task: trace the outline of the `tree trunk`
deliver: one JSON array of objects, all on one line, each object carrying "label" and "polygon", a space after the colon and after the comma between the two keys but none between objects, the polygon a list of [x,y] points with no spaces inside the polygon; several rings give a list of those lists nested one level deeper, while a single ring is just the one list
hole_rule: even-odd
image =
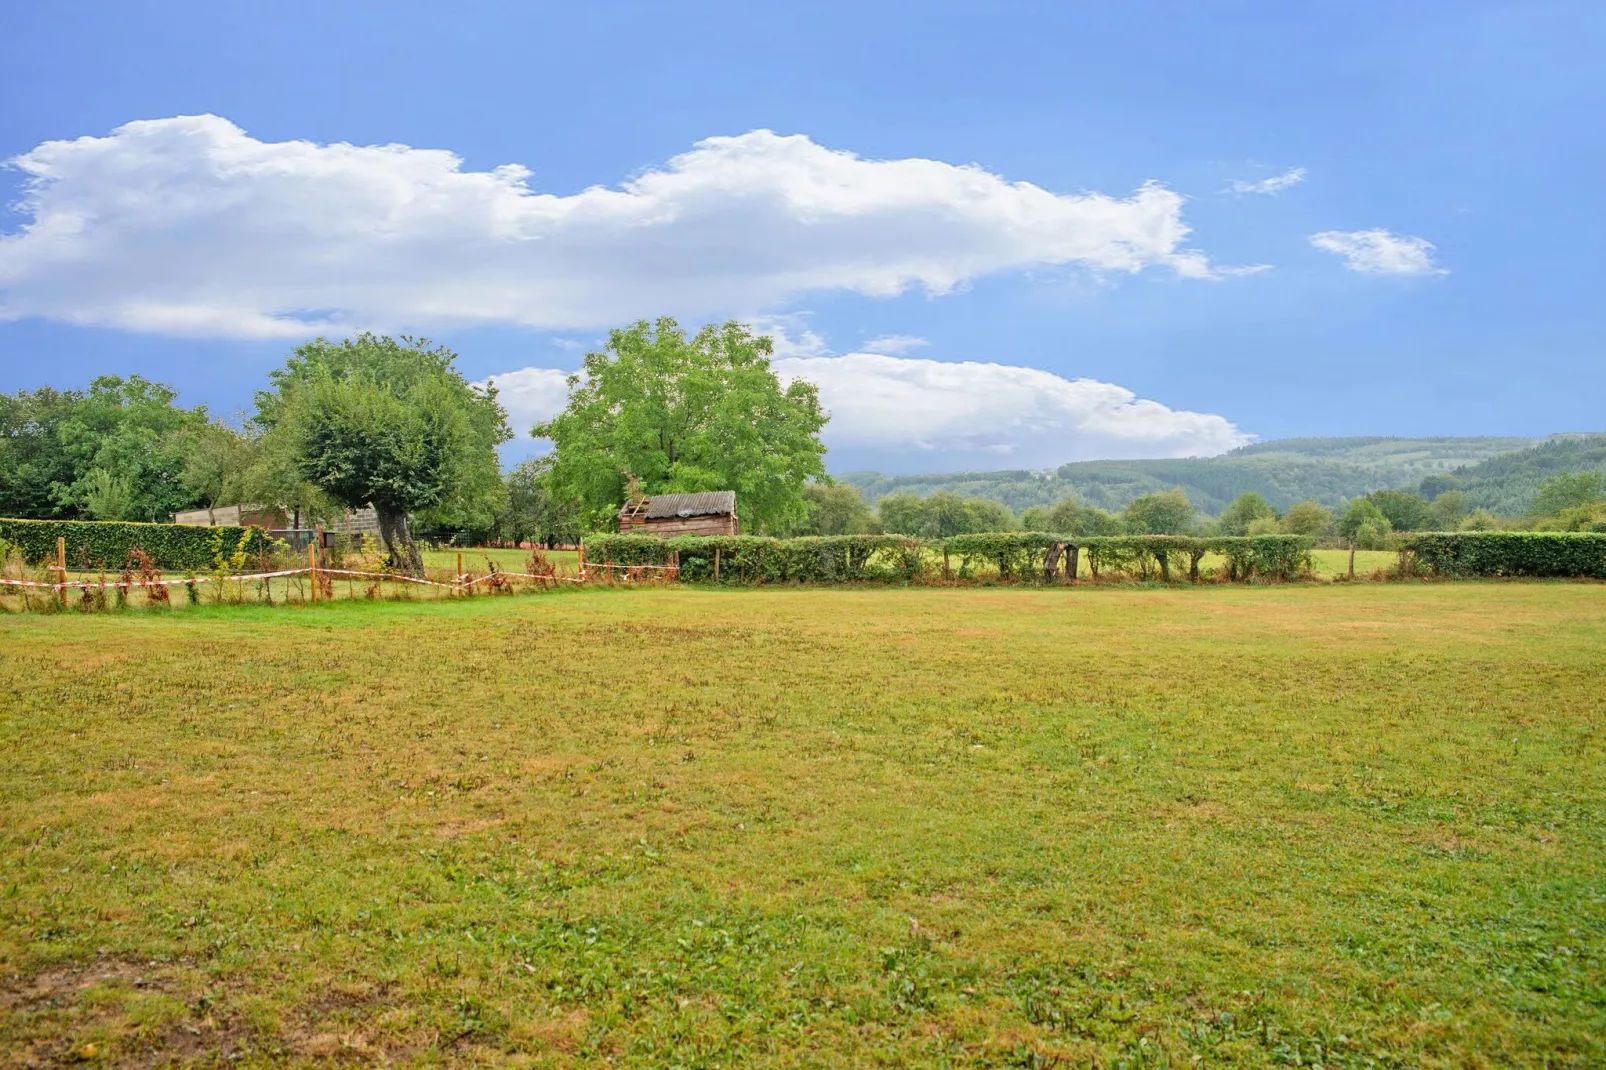
[{"label": "tree trunk", "polygon": [[423,565],[420,553],[410,534],[405,512],[395,511],[385,507],[375,506],[382,539],[386,548],[388,565],[408,575],[422,577]]},{"label": "tree trunk", "polygon": [[1078,570],[1080,551],[1080,547],[1075,544],[1070,544],[1068,551],[1068,561],[1066,569],[1068,581],[1076,581],[1078,578]]},{"label": "tree trunk", "polygon": [[1044,582],[1049,584],[1053,583],[1057,575],[1059,561],[1064,548],[1064,544],[1054,544],[1045,551],[1044,566]]}]

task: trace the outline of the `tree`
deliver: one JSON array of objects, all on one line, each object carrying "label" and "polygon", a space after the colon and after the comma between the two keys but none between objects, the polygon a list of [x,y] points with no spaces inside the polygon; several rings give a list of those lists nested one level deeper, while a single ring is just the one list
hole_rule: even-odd
[{"label": "tree", "polygon": [[1427,512],[1430,527],[1437,531],[1457,531],[1470,511],[1470,505],[1467,494],[1459,490],[1442,490],[1429,504]]},{"label": "tree", "polygon": [[1352,499],[1337,526],[1338,534],[1347,540],[1358,541],[1360,531],[1363,526],[1371,525],[1374,530],[1384,530],[1390,523],[1369,495]]},{"label": "tree", "polygon": [[422,339],[381,337],[365,333],[337,343],[320,338],[297,348],[285,367],[270,374],[274,390],[258,392],[256,420],[275,447],[271,453],[339,504],[350,509],[373,505],[391,565],[418,575],[423,562],[408,526],[409,514],[420,513],[456,526],[489,528],[506,498],[494,447],[511,437],[494,389],[471,386],[453,366],[457,354]]},{"label": "tree", "polygon": [[925,503],[916,495],[906,492],[899,492],[882,497],[877,504],[877,512],[880,525],[886,533],[908,535],[922,535],[925,531],[926,522]]},{"label": "tree", "polygon": [[1219,519],[1220,529],[1222,535],[1237,536],[1247,534],[1250,528],[1256,521],[1266,519],[1277,521],[1277,511],[1260,495],[1250,490],[1238,496],[1223,511]]},{"label": "tree", "polygon": [[1083,537],[1117,535],[1123,531],[1121,518],[1095,506],[1083,505],[1073,497],[1067,497],[1056,503],[1050,511],[1048,521],[1051,532]]},{"label": "tree", "polygon": [[1125,525],[1130,532],[1141,534],[1184,534],[1193,526],[1195,511],[1185,494],[1179,487],[1166,492],[1146,495],[1135,499],[1129,503],[1124,512]]},{"label": "tree", "polygon": [[1566,510],[1590,505],[1605,498],[1602,472],[1560,472],[1541,481],[1530,510],[1530,515],[1537,517],[1557,516]]},{"label": "tree", "polygon": [[1396,490],[1382,490],[1374,492],[1368,496],[1391,525],[1392,530],[1403,531],[1418,531],[1432,526],[1428,503],[1418,495],[1409,492]]},{"label": "tree", "polygon": [[809,483],[802,491],[809,508],[808,517],[797,529],[797,534],[818,535],[837,535],[864,534],[871,531],[876,519],[858,488],[847,484],[825,483]]},{"label": "tree", "polygon": [[0,398],[0,513],[22,517],[68,519],[89,516],[146,521],[169,521],[173,512],[193,507],[197,496],[182,481],[189,430],[206,423],[205,408],[183,409],[174,404],[178,395],[170,387],[138,377],[99,376],[86,392],[43,389]]},{"label": "tree", "polygon": [[240,433],[219,421],[199,423],[188,430],[184,447],[184,461],[179,475],[180,481],[198,500],[198,505],[210,511],[220,505],[240,504],[249,501],[249,474],[256,461],[260,439]]},{"label": "tree", "polygon": [[1281,529],[1286,534],[1304,535],[1320,538],[1332,533],[1334,527],[1334,518],[1331,511],[1314,501],[1308,500],[1293,505],[1282,518]]},{"label": "tree", "polygon": [[562,500],[552,493],[550,485],[550,456],[525,460],[507,475],[508,501],[506,509],[498,525],[499,535],[517,544],[532,540],[550,546],[556,542],[573,540],[581,531],[578,510],[573,503]]},{"label": "tree", "polygon": [[609,522],[624,502],[629,478],[636,477],[646,494],[719,490],[736,490],[741,517],[758,531],[785,531],[806,519],[808,506],[802,492],[808,481],[826,478],[820,432],[827,420],[814,385],[797,379],[784,387],[770,365],[773,342],[734,322],[705,327],[690,339],[672,318],[612,331],[605,351],[587,354],[581,373],[570,378],[571,394],[565,411],[532,429],[533,436],[554,442],[553,489],[581,503],[592,526]]},{"label": "tree", "polygon": [[0,394],[0,516],[29,519],[51,519],[64,516],[62,501],[80,474],[62,439],[62,428],[83,396],[81,392],[61,392],[45,387],[35,391],[20,391],[14,395]]}]

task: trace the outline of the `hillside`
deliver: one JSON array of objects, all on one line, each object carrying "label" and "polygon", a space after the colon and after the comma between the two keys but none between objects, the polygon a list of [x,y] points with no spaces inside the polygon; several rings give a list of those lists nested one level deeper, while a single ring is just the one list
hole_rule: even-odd
[{"label": "hillside", "polygon": [[1476,464],[1461,466],[1447,473],[1424,490],[1458,489],[1467,493],[1471,506],[1485,508],[1498,514],[1515,515],[1527,512],[1539,483],[1545,478],[1563,472],[1606,471],[1606,434],[1569,434],[1555,436],[1529,448],[1494,456]]},{"label": "hillside", "polygon": [[940,490],[999,500],[1018,512],[1032,505],[1046,505],[1070,495],[1102,508],[1119,509],[1140,495],[1181,487],[1200,510],[1213,515],[1245,490],[1259,493],[1280,510],[1304,499],[1314,499],[1332,507],[1373,490],[1416,485],[1426,476],[1463,470],[1535,444],[1534,439],[1493,437],[1429,438],[1356,437],[1287,439],[1249,445],[1218,457],[1202,458],[1072,462],[1046,473],[1021,470],[885,477],[875,472],[851,472],[836,477],[859,488],[871,502],[893,492],[911,492],[923,496]]}]

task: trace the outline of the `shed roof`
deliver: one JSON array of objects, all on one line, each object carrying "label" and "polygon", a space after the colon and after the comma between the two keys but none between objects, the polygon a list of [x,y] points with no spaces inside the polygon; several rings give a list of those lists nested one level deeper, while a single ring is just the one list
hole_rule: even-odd
[{"label": "shed roof", "polygon": [[656,495],[650,498],[645,515],[647,520],[706,515],[734,515],[736,510],[736,493],[732,491],[713,491],[696,493]]}]

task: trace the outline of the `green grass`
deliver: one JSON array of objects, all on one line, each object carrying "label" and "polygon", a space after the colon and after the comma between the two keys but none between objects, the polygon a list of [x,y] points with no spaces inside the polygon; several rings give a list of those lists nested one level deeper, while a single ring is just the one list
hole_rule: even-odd
[{"label": "green grass", "polygon": [[687,1065],[1066,1065],[1582,1066],[1606,1063],[1605,599],[1601,585],[1493,583],[1075,590],[578,590],[521,598],[0,618],[0,1063],[204,1061]]},{"label": "green grass", "polygon": [[[464,568],[482,575],[486,570],[486,560],[494,561],[499,569],[506,572],[524,572],[531,552],[517,549],[475,548],[461,551]],[[455,568],[459,551],[451,550],[423,551],[424,562],[427,568]],[[543,551],[550,562],[563,568],[568,572],[573,572],[577,566],[577,552],[572,550]]]}]

